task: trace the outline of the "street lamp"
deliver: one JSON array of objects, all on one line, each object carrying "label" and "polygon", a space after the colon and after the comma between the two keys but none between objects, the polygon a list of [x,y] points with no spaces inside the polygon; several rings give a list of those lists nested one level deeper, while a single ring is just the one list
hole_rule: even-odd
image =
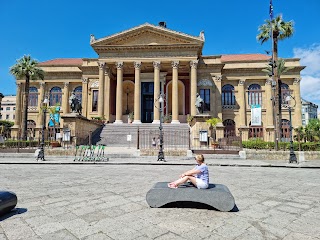
[{"label": "street lamp", "polygon": [[[293,129],[292,124],[292,108],[296,106],[296,101],[294,97],[290,95],[290,92],[289,95],[286,96],[285,100],[288,104],[285,106],[288,108],[289,112],[290,130],[289,128],[290,136],[290,152],[289,163],[293,163],[293,162],[297,163],[297,159],[295,153],[294,154],[293,142],[293,138],[292,133]],[[293,100],[295,105],[291,106],[291,100]]]},{"label": "street lamp", "polygon": [[159,110],[160,114],[160,124],[159,128],[160,132],[160,146],[158,156],[158,160],[156,161],[161,161],[166,162],[164,158],[163,145],[163,125],[162,127],[163,121],[163,111],[164,97],[161,93],[158,100],[160,104]]},{"label": "street lamp", "polygon": [[46,112],[48,102],[49,102],[47,97],[46,97],[43,102],[42,108],[43,118],[42,133],[42,137],[40,146],[40,150],[38,155],[37,160],[39,159],[43,161],[45,161],[44,154],[45,137],[45,132],[44,134],[46,127],[46,114],[47,110]]}]

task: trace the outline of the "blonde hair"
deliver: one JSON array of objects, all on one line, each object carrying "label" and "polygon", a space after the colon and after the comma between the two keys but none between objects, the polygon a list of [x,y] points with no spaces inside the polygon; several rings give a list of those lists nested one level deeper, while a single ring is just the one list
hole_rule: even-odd
[{"label": "blonde hair", "polygon": [[195,159],[196,157],[196,160],[203,162],[204,162],[204,156],[201,154],[197,155],[196,155]]}]

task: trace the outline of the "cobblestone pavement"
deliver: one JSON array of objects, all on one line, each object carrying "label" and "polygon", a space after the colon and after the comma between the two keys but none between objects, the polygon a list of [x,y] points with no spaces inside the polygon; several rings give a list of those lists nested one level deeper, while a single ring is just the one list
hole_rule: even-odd
[{"label": "cobblestone pavement", "polygon": [[157,239],[161,240],[170,239],[283,239],[320,239],[320,178],[319,169],[209,166],[211,177],[211,182],[224,184],[228,187],[234,196],[239,212],[221,212],[213,210],[184,208],[161,208],[155,209],[148,206],[145,199],[147,191],[157,182],[174,180],[181,172],[187,170],[191,166],[159,165],[51,165],[47,164],[35,165],[1,164],[0,169],[0,177],[1,189],[15,192],[19,198],[15,214],[7,215],[0,218],[0,239],[13,240],[17,239],[30,240],[43,239],[48,240],[97,239]]}]

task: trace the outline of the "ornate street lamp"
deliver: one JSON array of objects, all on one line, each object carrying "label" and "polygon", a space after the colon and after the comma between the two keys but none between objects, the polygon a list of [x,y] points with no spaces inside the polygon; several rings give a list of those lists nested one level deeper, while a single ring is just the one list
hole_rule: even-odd
[{"label": "ornate street lamp", "polygon": [[[292,123],[292,107],[293,109],[296,105],[296,101],[294,97],[290,95],[290,92],[289,95],[286,96],[285,101],[289,104],[283,105],[288,108],[289,112],[290,130],[289,128],[290,136],[290,152],[289,163],[293,163],[293,162],[297,163],[297,159],[295,153],[294,154],[293,142],[293,138],[292,134],[293,130]],[[293,100],[294,101],[294,105],[291,104],[291,100]]]},{"label": "ornate street lamp", "polygon": [[163,148],[163,117],[163,111],[164,97],[161,93],[158,100],[160,104],[159,113],[160,111],[160,127],[159,125],[160,134],[159,138],[160,142],[158,157],[158,160],[156,161],[161,161],[165,162]]},{"label": "ornate street lamp", "polygon": [[44,153],[45,139],[45,132],[44,134],[46,127],[46,120],[47,106],[48,102],[49,102],[47,97],[45,97],[45,98],[42,105],[43,120],[42,131],[42,137],[40,146],[40,150],[38,155],[37,160],[39,159],[43,161],[45,161]]}]

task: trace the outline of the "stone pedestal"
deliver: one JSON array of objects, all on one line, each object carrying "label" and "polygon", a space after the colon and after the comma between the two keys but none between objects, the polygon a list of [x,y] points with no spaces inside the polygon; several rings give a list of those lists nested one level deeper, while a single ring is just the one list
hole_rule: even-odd
[{"label": "stone pedestal", "polygon": [[211,118],[212,116],[208,114],[197,114],[199,115],[195,115],[193,119],[193,124],[191,128],[191,144],[193,148],[207,147],[209,143],[209,139],[208,140],[208,142],[201,142],[200,139],[200,131],[207,131],[208,135],[207,134],[208,138],[210,137],[210,125],[205,121]]},{"label": "stone pedestal", "polygon": [[95,122],[90,120],[83,116],[76,113],[69,113],[71,114],[66,114],[60,117],[63,119],[63,130],[67,130],[66,129],[70,131],[70,142],[73,146],[78,145],[84,144],[88,144],[88,139],[91,137],[92,133],[101,127],[101,124]]}]

